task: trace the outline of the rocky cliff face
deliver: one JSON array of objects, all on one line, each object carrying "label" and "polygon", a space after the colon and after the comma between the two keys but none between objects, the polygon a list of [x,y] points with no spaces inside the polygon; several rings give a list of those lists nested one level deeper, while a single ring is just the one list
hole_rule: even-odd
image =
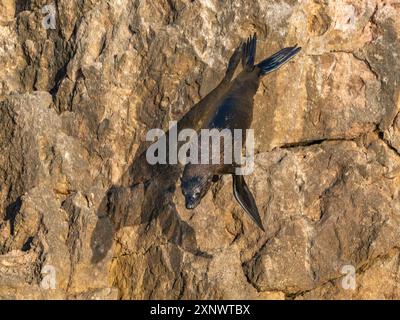
[{"label": "rocky cliff face", "polygon": [[[154,299],[233,298],[274,299],[400,298],[400,94],[400,3],[395,0],[296,1],[292,0],[257,1],[177,0],[162,1],[132,0],[56,0],[52,8],[46,0],[0,0],[0,298]],[[247,180],[257,202],[267,232],[260,232],[235,202],[231,190],[231,178],[227,176],[217,183],[193,212],[185,209],[179,185],[179,172],[171,168],[149,184],[133,183],[138,156],[147,130],[155,127],[167,128],[169,120],[177,120],[221,80],[228,60],[235,47],[255,30],[258,36],[257,62],[286,45],[298,44],[304,48],[292,63],[264,79],[255,99],[256,170]]]}]

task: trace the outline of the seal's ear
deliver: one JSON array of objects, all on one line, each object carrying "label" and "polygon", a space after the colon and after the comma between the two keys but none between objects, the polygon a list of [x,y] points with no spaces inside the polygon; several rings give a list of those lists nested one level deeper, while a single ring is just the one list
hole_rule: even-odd
[{"label": "seal's ear", "polygon": [[233,192],[236,199],[249,216],[250,216],[260,229],[265,230],[262,223],[255,200],[246,183],[242,175],[237,175],[233,174]]}]

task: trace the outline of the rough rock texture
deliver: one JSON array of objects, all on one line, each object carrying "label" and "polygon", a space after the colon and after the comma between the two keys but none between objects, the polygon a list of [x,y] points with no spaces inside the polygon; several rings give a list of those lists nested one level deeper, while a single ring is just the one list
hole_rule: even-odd
[{"label": "rough rock texture", "polygon": [[[111,299],[163,298],[339,299],[400,298],[400,2],[395,0],[260,1],[174,0],[167,1],[99,0],[55,0],[56,29],[45,29],[43,25],[45,0],[18,1],[0,0],[0,298]],[[169,120],[177,120],[221,80],[231,53],[239,42],[255,31],[259,34],[257,61],[286,45],[299,44],[304,49],[289,65],[264,79],[255,99],[256,171],[246,179],[255,196],[267,231],[262,234],[246,216],[233,199],[230,176],[216,184],[194,211],[185,210],[179,186],[179,172],[170,167],[150,184],[134,183],[136,166],[146,131],[154,127],[167,128]],[[354,289],[344,289],[342,267],[352,265],[356,272]],[[55,287],[46,286],[48,267],[55,269]]]}]

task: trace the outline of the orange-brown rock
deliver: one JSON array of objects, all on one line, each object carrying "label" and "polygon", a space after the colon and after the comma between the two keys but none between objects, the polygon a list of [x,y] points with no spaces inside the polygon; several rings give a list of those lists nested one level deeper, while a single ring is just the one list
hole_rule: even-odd
[{"label": "orange-brown rock", "polygon": [[[44,28],[47,1],[35,0],[27,2],[5,0],[0,8],[0,298],[23,299],[205,299],[209,298],[292,299],[399,299],[400,157],[400,7],[397,1],[367,0],[314,1],[176,0],[167,1],[89,0],[76,1],[56,0],[55,29]],[[131,184],[146,132],[152,128],[167,128],[169,120],[177,120],[220,82],[233,49],[253,32],[258,34],[257,61],[285,46],[297,43],[303,48],[300,54],[284,68],[264,78],[255,99],[254,127],[257,154],[255,172],[246,179],[256,199],[267,232],[263,233],[245,216],[232,197],[230,176],[217,183],[193,212],[185,209],[179,183],[179,171],[169,168],[147,184]],[[346,265],[355,269],[355,288],[349,288],[344,285]],[[53,270],[55,274],[54,289],[48,277]]]}]

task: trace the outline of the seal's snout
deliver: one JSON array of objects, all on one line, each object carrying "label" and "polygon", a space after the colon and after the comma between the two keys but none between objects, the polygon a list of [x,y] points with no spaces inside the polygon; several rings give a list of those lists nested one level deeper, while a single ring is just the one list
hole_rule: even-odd
[{"label": "seal's snout", "polygon": [[186,208],[189,209],[194,209],[195,208],[195,204],[193,203],[186,203]]},{"label": "seal's snout", "polygon": [[185,196],[185,207],[188,209],[193,209],[197,206],[199,201],[195,197],[191,196],[187,196],[186,198]]}]

